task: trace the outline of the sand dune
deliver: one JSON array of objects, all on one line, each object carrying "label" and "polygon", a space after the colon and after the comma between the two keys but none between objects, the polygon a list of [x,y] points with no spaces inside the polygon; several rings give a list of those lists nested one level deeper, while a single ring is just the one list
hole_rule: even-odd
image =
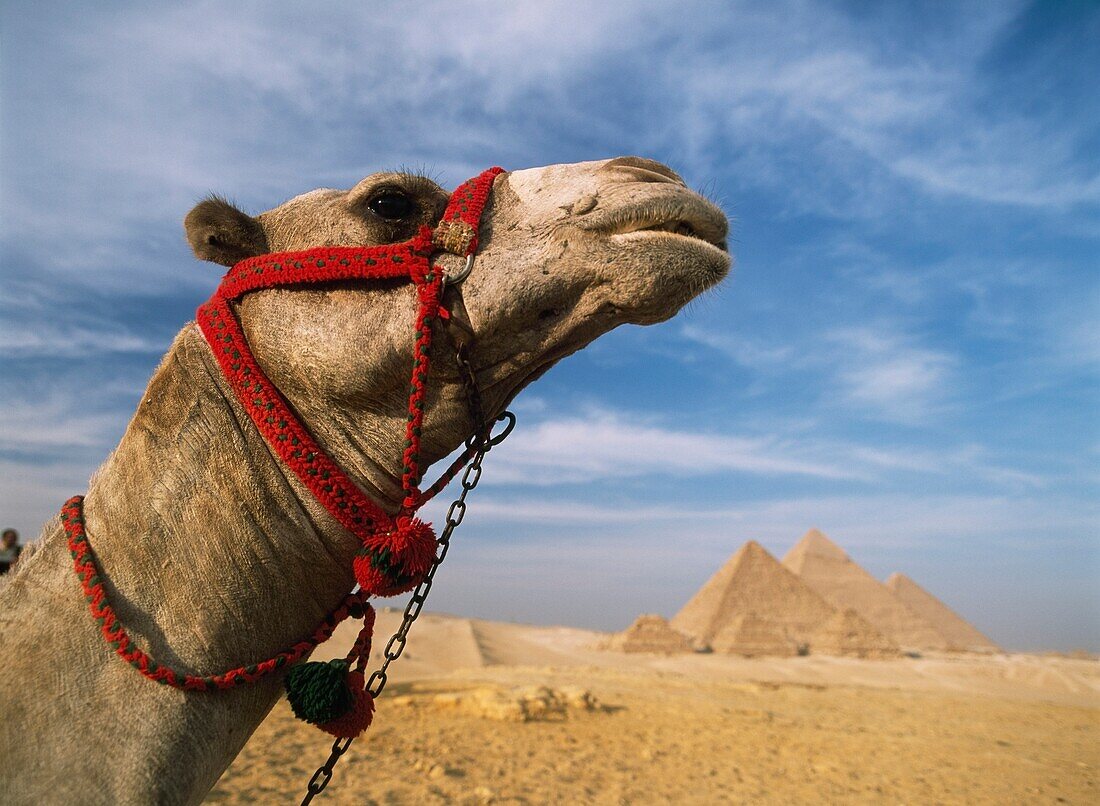
[{"label": "sand dune", "polygon": [[[455,617],[444,614],[423,613],[419,618],[403,653],[393,668],[403,677],[417,678],[438,675],[446,671],[462,668],[478,668],[486,664],[469,619]],[[376,667],[381,662],[388,639],[400,626],[403,614],[401,610],[393,608],[379,608],[377,615],[371,657],[372,665]],[[357,636],[360,624],[350,619],[339,626],[331,638],[314,653],[313,660],[326,660],[344,655]]]},{"label": "sand dune", "polygon": [[[494,803],[509,804],[790,803],[794,802],[1093,803],[1100,791],[1100,662],[1057,657],[947,654],[880,660],[820,656],[752,659],[717,654],[662,656],[599,650],[609,635],[579,629],[508,624],[425,613],[412,630],[405,655],[393,665],[390,685],[379,703],[375,724],[341,762],[331,788],[315,803],[348,804]],[[209,797],[209,803],[297,803],[314,768],[326,758],[330,742],[319,731],[295,720],[281,701]],[[399,622],[400,612],[380,612],[375,656]],[[350,644],[355,630],[345,625],[318,657],[333,657]],[[587,693],[599,707],[576,707],[579,691]],[[526,697],[542,709],[520,709]]]}]

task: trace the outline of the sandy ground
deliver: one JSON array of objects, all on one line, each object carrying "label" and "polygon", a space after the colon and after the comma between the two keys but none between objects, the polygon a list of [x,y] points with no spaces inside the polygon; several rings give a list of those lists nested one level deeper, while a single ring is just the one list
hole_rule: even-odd
[{"label": "sandy ground", "polygon": [[[411,632],[408,651],[395,665],[369,736],[359,740],[339,763],[332,784],[314,803],[347,804],[493,803],[505,804],[792,803],[1100,803],[1100,662],[1020,655],[930,657],[887,661],[830,658],[750,659],[714,655],[640,656],[598,651],[601,634],[572,629],[532,627],[425,614]],[[295,720],[282,700],[209,796],[209,803],[298,803],[312,772],[327,756],[331,741],[316,729]],[[396,613],[380,613],[377,635],[386,635],[398,624]],[[351,644],[347,629],[330,641],[328,657]]]}]

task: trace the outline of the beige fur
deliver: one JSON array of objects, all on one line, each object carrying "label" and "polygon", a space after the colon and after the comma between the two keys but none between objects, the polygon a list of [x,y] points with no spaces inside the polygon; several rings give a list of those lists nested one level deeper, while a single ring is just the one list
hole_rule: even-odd
[{"label": "beige fur", "polygon": [[[131,635],[157,660],[196,673],[212,673],[269,656],[308,633],[351,587],[350,562],[357,545],[274,458],[233,397],[195,325],[183,328],[153,378],[119,446],[94,476],[87,491],[87,526],[115,608]],[[497,411],[554,362],[622,323],[659,322],[728,273],[724,216],[661,165],[636,157],[515,172],[499,176],[481,227],[481,249],[472,276],[447,298],[464,328],[475,333],[474,362],[489,410]],[[279,696],[281,680],[214,694],[187,693],[150,683],[112,654],[86,610],[57,519],[45,526],[40,549],[26,559],[0,593],[0,803],[199,803]],[[413,288],[407,283],[258,291],[238,307],[243,327],[261,365],[320,442],[373,499],[392,512],[401,494],[397,473],[412,347]],[[188,237],[199,256],[228,261],[263,244],[275,251],[325,244],[383,243],[406,239],[421,223],[437,221],[448,194],[423,178],[381,173],[346,191],[313,191],[252,219],[219,201],[202,203],[188,218]],[[424,435],[425,462],[436,461],[458,446],[471,429],[445,338],[437,342]],[[370,201],[388,187],[415,202],[412,214],[400,221],[379,219]],[[699,238],[642,229],[685,221]],[[458,258],[439,258],[452,271]]]}]

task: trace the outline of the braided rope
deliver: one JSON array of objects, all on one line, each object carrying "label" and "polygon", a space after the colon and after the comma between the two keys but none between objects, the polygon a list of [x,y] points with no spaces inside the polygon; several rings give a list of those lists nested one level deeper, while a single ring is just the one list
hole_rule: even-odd
[{"label": "braided rope", "polygon": [[335,519],[362,542],[378,531],[392,528],[393,523],[388,514],[367,498],[339,466],[320,447],[291,410],[289,405],[259,366],[247,344],[243,331],[226,298],[216,294],[197,311],[197,320],[225,377],[248,415],[274,452]]},{"label": "braided rope", "polygon": [[[310,636],[269,658],[253,664],[238,667],[218,674],[202,675],[190,674],[156,662],[137,646],[121,624],[107,596],[98,564],[87,536],[83,510],[83,496],[75,496],[67,501],[61,511],[61,522],[67,534],[70,553],[90,611],[105,639],[119,656],[150,680],[179,689],[202,691],[222,690],[257,681],[284,667],[295,663],[330,637],[337,626],[350,616],[364,617],[370,612],[369,622],[373,626],[373,610],[367,602],[369,594],[363,591],[348,594],[336,609],[327,615]],[[369,636],[365,644],[369,654]]]},{"label": "braided rope", "polygon": [[420,493],[416,486],[420,480],[419,456],[427,386],[427,376],[430,365],[430,353],[433,332],[432,321],[437,317],[442,286],[441,279],[429,269],[423,285],[419,285],[420,306],[415,327],[417,338],[414,348],[414,364],[409,392],[405,446],[402,459],[403,465],[402,486],[406,496],[402,506],[404,512],[413,512],[419,502]]},{"label": "braided rope", "polygon": [[[248,292],[277,286],[302,285],[344,280],[400,278],[409,276],[409,269],[404,259],[409,250],[410,241],[398,244],[367,247],[319,247],[306,250],[266,254],[246,259],[235,264],[224,276],[217,293],[227,299],[236,299]],[[417,246],[423,247],[422,240],[417,240]],[[418,239],[423,238],[423,233],[418,233]]]}]

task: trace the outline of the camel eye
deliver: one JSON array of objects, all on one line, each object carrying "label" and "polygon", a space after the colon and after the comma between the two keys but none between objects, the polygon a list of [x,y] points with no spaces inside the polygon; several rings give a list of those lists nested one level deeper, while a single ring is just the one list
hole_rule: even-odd
[{"label": "camel eye", "polygon": [[367,206],[373,212],[380,217],[387,220],[397,220],[409,217],[417,209],[412,200],[402,193],[392,190],[386,190],[370,200]]}]

